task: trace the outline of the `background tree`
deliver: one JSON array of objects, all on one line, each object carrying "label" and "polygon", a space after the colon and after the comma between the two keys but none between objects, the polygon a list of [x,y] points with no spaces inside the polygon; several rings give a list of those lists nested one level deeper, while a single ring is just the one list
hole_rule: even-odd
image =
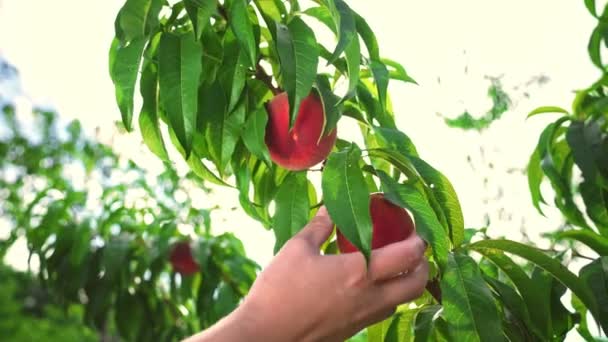
[{"label": "background tree", "polygon": [[77,341],[88,340],[173,340],[189,336],[209,326],[232,310],[247,291],[255,278],[258,266],[245,255],[242,243],[231,234],[213,235],[209,215],[212,209],[194,206],[188,195],[183,202],[175,198],[175,193],[195,187],[205,189],[205,185],[191,174],[179,175],[169,166],[157,177],[147,173],[132,162],[116,155],[111,148],[85,137],[77,120],[64,125],[54,112],[38,108],[29,116],[17,118],[13,104],[4,101],[0,118],[3,129],[0,139],[0,218],[8,225],[9,235],[0,241],[0,255],[3,259],[9,248],[19,241],[25,241],[29,252],[27,274],[16,273],[2,265],[3,301],[11,305],[3,305],[1,335],[29,341],[41,338]]}]

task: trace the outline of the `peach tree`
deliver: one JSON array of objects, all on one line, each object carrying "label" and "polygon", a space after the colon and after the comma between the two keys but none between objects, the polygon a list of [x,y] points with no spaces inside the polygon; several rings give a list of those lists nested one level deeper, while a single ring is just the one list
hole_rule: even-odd
[{"label": "peach tree", "polygon": [[[127,0],[115,19],[116,36],[110,48],[110,70],[124,127],[132,131],[136,117],[142,138],[153,154],[166,161],[181,157],[198,177],[210,183],[238,190],[241,209],[276,235],[275,252],[305,225],[321,204],[326,206],[339,232],[369,260],[374,222],[370,210],[370,194],[380,192],[393,205],[406,209],[413,217],[417,233],[429,243],[428,256],[433,266],[427,287],[428,293],[411,305],[401,306],[393,317],[367,329],[369,341],[442,340],[469,341],[539,341],[561,339],[576,326],[584,335],[587,330],[587,313],[606,330],[607,318],[595,288],[606,285],[606,263],[596,263],[591,273],[574,274],[560,261],[559,254],[507,239],[492,239],[466,227],[457,194],[449,180],[419,155],[413,142],[396,124],[388,90],[389,81],[415,82],[400,64],[382,55],[372,28],[343,0],[286,1],[274,0],[191,0],[175,1],[153,0]],[[576,313],[569,310],[560,301],[567,291],[572,297]],[[359,129],[356,137],[339,129],[349,122]],[[325,245],[323,253],[338,253],[335,240]],[[134,102],[137,86],[142,99],[141,108],[136,110]],[[604,37],[603,20],[596,36]],[[554,137],[563,130],[558,128],[549,136]],[[605,120],[597,126],[605,129]]]}]

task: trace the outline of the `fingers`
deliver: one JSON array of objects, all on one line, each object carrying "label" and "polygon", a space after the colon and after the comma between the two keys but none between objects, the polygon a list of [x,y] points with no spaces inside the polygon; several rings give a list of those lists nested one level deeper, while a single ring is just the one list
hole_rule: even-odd
[{"label": "fingers", "polygon": [[408,273],[386,281],[378,285],[383,297],[386,301],[385,305],[392,306],[402,304],[413,300],[421,296],[424,292],[425,287],[428,280],[428,274],[429,270],[428,261],[424,260],[413,271]]},{"label": "fingers", "polygon": [[423,258],[426,247],[424,242],[416,233],[405,240],[391,244],[381,248],[372,251],[371,259],[369,267],[370,276],[373,281],[383,280],[392,278],[404,272],[412,270],[419,265]]},{"label": "fingers", "polygon": [[333,230],[333,223],[330,218],[325,206],[320,207],[315,216],[295,237],[303,239],[309,242],[317,249],[326,241],[331,234]]}]

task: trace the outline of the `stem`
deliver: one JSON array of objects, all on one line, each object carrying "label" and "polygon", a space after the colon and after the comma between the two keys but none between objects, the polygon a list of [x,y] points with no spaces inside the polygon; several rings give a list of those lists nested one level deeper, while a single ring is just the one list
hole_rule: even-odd
[{"label": "stem", "polygon": [[438,278],[434,278],[436,279],[429,280],[426,285],[426,289],[433,297],[440,305],[442,302],[442,295],[440,286]]},{"label": "stem", "polygon": [[270,89],[274,96],[281,92],[281,90],[277,87],[275,87],[272,83],[272,77],[266,73],[264,69],[262,67],[259,62],[256,66],[255,78],[263,82]]}]

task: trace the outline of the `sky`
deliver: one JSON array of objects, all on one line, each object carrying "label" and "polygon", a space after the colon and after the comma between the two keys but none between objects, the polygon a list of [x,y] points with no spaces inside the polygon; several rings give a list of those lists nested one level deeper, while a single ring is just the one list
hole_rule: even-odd
[{"label": "sky", "polygon": [[[535,242],[543,231],[553,230],[560,222],[560,214],[548,208],[548,217],[542,217],[532,207],[525,176],[522,172],[542,128],[551,120],[550,116],[525,120],[526,113],[539,106],[558,105],[569,109],[574,90],[588,85],[598,77],[588,58],[586,50],[587,40],[594,24],[581,1],[561,0],[461,0],[376,0],[349,0],[349,4],[366,19],[377,35],[382,55],[402,63],[419,85],[392,82],[389,88],[398,127],[413,139],[422,157],[445,174],[453,182],[462,204],[467,228],[481,228],[490,220],[490,234],[519,239],[523,227]],[[139,133],[126,135],[117,133],[113,124],[120,118],[108,69],[108,49],[113,36],[114,18],[123,0],[0,0],[0,55],[19,69],[23,95],[16,103],[25,109],[33,103],[46,105],[56,109],[64,119],[79,119],[91,134],[98,128],[98,138],[121,147],[120,152],[135,159],[140,165],[152,169],[160,167],[158,161],[141,143]],[[263,266],[272,258],[273,235],[238,209],[237,192],[221,188],[213,197],[201,199],[228,209],[214,213],[215,232],[232,231],[244,240],[248,254]],[[513,100],[513,108],[482,134],[447,128],[439,115],[453,117],[466,110],[478,116],[490,108],[491,102],[486,96],[489,81],[486,76],[498,77]],[[351,122],[342,119],[338,135],[348,138],[358,134]],[[526,83],[541,75],[548,77],[549,82],[542,85]],[[18,251],[12,254],[18,260],[22,254]]]}]

